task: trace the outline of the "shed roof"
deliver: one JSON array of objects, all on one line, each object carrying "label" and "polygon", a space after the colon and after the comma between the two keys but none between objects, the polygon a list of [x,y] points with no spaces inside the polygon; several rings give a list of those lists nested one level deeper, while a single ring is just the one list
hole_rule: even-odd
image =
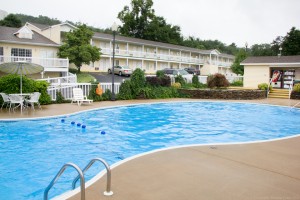
[{"label": "shed roof", "polygon": [[242,63],[241,61],[241,65],[250,65],[267,64],[300,64],[300,55],[297,55],[293,56],[268,56],[254,57],[250,57],[246,58]]}]

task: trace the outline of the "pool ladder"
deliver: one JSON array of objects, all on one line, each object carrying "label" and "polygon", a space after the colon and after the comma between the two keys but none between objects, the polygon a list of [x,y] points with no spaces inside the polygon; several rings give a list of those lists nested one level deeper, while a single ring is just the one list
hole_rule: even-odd
[{"label": "pool ladder", "polygon": [[104,193],[105,196],[109,196],[113,195],[113,192],[111,190],[111,171],[109,166],[105,160],[100,158],[94,158],[88,163],[86,167],[82,170],[76,165],[72,163],[68,163],[64,164],[45,190],[44,193],[44,200],[48,200],[48,195],[49,191],[57,181],[61,175],[62,175],[66,168],[71,167],[72,167],[78,172],[78,176],[73,180],[72,185],[72,189],[75,189],[76,183],[80,178],[80,180],[81,200],[85,200],[85,182],[84,173],[97,161],[101,162],[105,167],[107,172],[107,181],[106,190]]}]

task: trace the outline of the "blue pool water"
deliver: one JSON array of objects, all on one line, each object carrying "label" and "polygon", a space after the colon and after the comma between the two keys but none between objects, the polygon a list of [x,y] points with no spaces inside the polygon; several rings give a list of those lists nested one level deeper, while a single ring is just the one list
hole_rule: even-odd
[{"label": "blue pool water", "polygon": [[[172,103],[150,104],[103,109],[62,117],[37,120],[11,121],[7,122],[0,121],[0,199],[10,200],[21,199],[42,199],[44,190],[63,164],[67,162],[72,162],[83,168],[92,158],[99,157],[103,158],[110,164],[140,153],[162,148],[180,145],[216,143],[244,142],[262,140],[267,140],[300,134],[300,110],[274,106],[247,104],[212,102],[187,102],[183,103]],[[74,170],[68,169],[49,193],[50,198],[71,189],[72,178],[76,176]],[[92,167],[86,177],[90,178],[104,168],[99,164]],[[71,124],[72,121],[86,125],[86,130]],[[106,134],[100,134],[104,130]],[[64,118],[65,122],[60,121]]]}]

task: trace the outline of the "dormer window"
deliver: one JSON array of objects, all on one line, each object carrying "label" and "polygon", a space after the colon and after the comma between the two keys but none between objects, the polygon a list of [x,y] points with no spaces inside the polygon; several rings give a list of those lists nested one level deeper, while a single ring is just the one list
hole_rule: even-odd
[{"label": "dormer window", "polygon": [[27,26],[23,26],[22,28],[15,33],[13,34],[19,38],[26,39],[32,39],[33,34],[34,34]]}]

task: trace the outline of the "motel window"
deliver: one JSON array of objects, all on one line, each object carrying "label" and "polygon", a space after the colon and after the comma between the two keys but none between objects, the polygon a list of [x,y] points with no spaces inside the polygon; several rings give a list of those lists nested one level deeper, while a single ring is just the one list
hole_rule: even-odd
[{"label": "motel window", "polygon": [[4,47],[0,47],[0,56],[3,56],[4,55],[3,48]]},{"label": "motel window", "polygon": [[11,56],[24,57],[32,57],[32,50],[30,49],[26,49],[12,48],[11,51]]},{"label": "motel window", "polygon": [[119,60],[115,60],[115,66],[119,66],[119,62],[120,64]]}]

